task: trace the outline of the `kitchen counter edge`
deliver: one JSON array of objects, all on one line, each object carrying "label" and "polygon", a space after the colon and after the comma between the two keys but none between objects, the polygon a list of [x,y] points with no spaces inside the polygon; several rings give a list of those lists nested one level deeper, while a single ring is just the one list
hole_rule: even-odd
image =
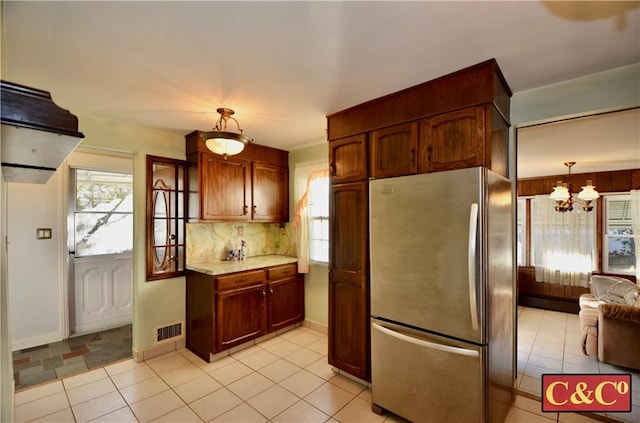
[{"label": "kitchen counter edge", "polygon": [[249,257],[244,260],[232,261],[217,261],[188,264],[185,269],[214,276],[264,268],[286,264],[297,263],[297,257],[278,255],[259,256]]}]

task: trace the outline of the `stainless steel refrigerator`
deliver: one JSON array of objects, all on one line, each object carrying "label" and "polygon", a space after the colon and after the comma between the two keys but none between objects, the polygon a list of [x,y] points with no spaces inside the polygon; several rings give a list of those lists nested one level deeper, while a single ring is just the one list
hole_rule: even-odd
[{"label": "stainless steel refrigerator", "polygon": [[511,194],[509,180],[483,167],[422,174],[370,181],[370,245],[372,402],[374,411],[388,410],[414,422],[491,422],[503,422],[513,399],[515,331]]}]

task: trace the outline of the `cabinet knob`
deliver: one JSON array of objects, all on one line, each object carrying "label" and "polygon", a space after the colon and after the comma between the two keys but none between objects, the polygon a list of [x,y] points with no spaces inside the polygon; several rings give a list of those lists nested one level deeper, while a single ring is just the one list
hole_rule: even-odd
[{"label": "cabinet knob", "polygon": [[267,291],[263,290],[261,291],[263,296],[266,296],[266,292]]},{"label": "cabinet knob", "polygon": [[330,174],[331,176],[335,176],[336,174],[336,167],[334,162],[331,162],[329,166]]},{"label": "cabinet knob", "polygon": [[246,205],[244,205],[243,211],[243,215],[247,215],[248,211],[248,206]]},{"label": "cabinet knob", "polygon": [[269,291],[272,296],[274,293],[273,289],[271,288],[270,287]]}]

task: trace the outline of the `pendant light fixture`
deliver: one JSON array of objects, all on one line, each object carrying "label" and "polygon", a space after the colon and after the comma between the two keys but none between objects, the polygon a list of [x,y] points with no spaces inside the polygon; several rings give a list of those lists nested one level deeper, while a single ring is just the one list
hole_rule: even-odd
[{"label": "pendant light fixture", "polygon": [[[556,201],[555,211],[563,213],[573,211],[573,200],[571,174],[571,169],[577,162],[565,162],[564,165],[568,167],[568,182],[558,181],[557,186],[553,188],[553,192],[550,194],[550,198]],[[582,186],[582,189],[578,195],[578,199],[581,201],[583,210],[589,212],[593,210],[591,202],[599,197],[599,193],[595,190],[595,186],[592,184],[592,180],[587,180],[586,186]]]},{"label": "pendant light fixture", "polygon": [[[234,110],[227,108],[218,108],[217,112],[221,115],[212,131],[201,133],[201,137],[205,142],[208,149],[217,154],[222,155],[226,159],[228,155],[236,155],[243,151],[245,145],[253,141],[243,134],[238,122],[232,115],[235,113]],[[237,124],[238,133],[227,131],[227,123],[230,119]]]}]

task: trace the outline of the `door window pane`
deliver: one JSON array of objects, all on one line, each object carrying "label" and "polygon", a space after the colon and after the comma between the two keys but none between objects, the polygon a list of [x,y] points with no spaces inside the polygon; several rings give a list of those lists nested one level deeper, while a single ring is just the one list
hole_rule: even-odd
[{"label": "door window pane", "polygon": [[131,251],[133,246],[133,174],[114,172],[110,172],[79,168],[73,170],[76,205],[74,214],[75,242],[75,256],[79,257],[106,254],[122,253]]}]

